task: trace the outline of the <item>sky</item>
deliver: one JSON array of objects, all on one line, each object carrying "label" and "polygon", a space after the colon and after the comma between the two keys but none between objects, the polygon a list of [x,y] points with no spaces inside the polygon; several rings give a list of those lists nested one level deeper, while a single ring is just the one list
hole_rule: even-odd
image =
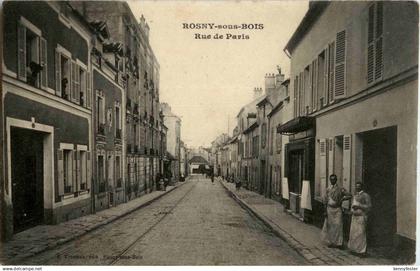
[{"label": "sky", "polygon": [[[287,78],[289,74],[290,61],[283,49],[308,9],[308,2],[303,1],[142,1],[127,1],[138,20],[143,13],[150,28],[149,40],[160,65],[160,102],[167,102],[182,121],[181,138],[189,147],[208,146],[221,133],[231,133],[236,124],[236,116],[242,106],[252,101],[254,87],[264,87],[264,78],[267,73],[276,73],[278,64]],[[190,29],[206,23],[230,27],[228,25],[257,24],[256,29],[210,29],[209,24],[207,29]],[[228,34],[243,37],[249,36],[249,39],[234,39]],[[215,39],[215,35],[220,35],[224,39]],[[196,39],[196,34],[200,35],[201,39]],[[202,39],[210,35],[211,39]]]}]

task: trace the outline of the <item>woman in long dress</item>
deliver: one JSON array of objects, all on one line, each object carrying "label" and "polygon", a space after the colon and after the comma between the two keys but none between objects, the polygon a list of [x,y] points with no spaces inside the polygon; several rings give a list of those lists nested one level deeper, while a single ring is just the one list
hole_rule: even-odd
[{"label": "woman in long dress", "polygon": [[356,185],[356,193],[353,198],[352,203],[352,217],[349,238],[348,247],[351,252],[362,256],[366,255],[367,245],[366,229],[368,218],[368,213],[371,207],[371,201],[370,197],[367,193],[363,191],[362,183],[358,182]]}]

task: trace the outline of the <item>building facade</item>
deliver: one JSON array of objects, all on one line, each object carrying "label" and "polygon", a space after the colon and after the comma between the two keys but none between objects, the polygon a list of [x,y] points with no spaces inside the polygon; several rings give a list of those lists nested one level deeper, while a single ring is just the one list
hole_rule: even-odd
[{"label": "building facade", "polygon": [[3,63],[2,83],[3,91],[3,117],[5,140],[3,157],[6,157],[2,172],[4,180],[2,187],[3,238],[8,239],[15,233],[40,224],[59,223],[92,212],[91,199],[91,183],[93,138],[91,81],[90,70],[91,29],[87,23],[79,18],[71,6],[64,2],[8,2],[3,5],[4,18]]},{"label": "building facade", "polygon": [[[326,192],[329,174],[337,174],[340,186],[354,193],[355,182],[363,181],[366,192],[372,197],[372,205],[367,232],[368,242],[371,246],[396,246],[413,245],[415,241],[416,201],[416,167],[418,68],[418,27],[417,4],[409,2],[312,2],[306,15],[284,49],[291,57],[291,85],[294,108],[293,120],[278,127],[279,133],[290,133],[290,143],[286,145],[285,167],[289,183],[290,194],[295,193],[296,203],[303,194],[310,195],[309,203],[302,207],[312,214],[308,217],[317,225],[321,224],[322,199]],[[310,191],[304,191],[304,182],[309,182]],[[350,205],[346,204],[342,207],[348,209]]]}]

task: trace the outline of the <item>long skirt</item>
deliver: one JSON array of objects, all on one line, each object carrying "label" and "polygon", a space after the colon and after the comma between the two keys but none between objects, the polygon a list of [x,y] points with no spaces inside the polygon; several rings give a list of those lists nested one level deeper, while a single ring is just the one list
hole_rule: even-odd
[{"label": "long skirt", "polygon": [[342,246],[343,242],[343,230],[342,211],[340,207],[336,208],[331,207],[327,206],[327,217],[324,222],[323,228],[321,233],[321,237],[322,241],[329,245]]},{"label": "long skirt", "polygon": [[366,253],[367,244],[366,237],[366,227],[367,217],[363,215],[358,215],[360,216],[353,215],[352,217],[349,237],[348,246],[348,247],[350,251],[362,254],[362,253]]}]

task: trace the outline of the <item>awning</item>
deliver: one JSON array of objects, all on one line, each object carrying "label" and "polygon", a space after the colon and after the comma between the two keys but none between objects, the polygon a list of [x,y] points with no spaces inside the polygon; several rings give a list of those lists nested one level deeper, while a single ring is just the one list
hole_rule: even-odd
[{"label": "awning", "polygon": [[315,119],[312,117],[298,117],[289,121],[284,124],[280,125],[277,126],[277,133],[286,134],[291,134],[301,132],[312,128],[315,127]]}]

